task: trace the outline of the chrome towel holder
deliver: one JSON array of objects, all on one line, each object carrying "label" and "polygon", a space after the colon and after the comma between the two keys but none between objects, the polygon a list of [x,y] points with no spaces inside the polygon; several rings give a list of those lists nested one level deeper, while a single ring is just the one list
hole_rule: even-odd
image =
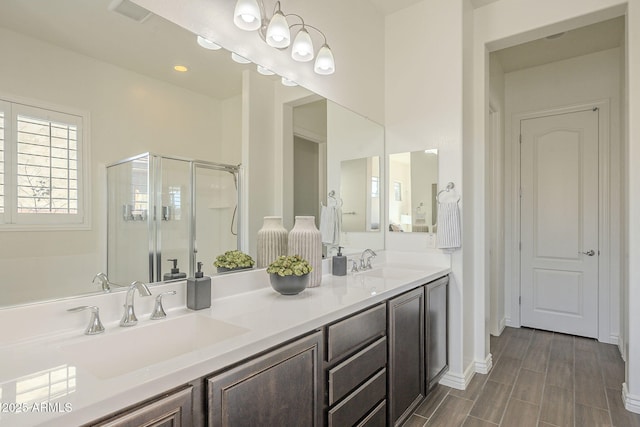
[{"label": "chrome towel holder", "polygon": [[[440,197],[441,193],[446,192],[448,192],[447,193],[451,191],[455,188],[455,184],[452,182],[448,182],[445,188],[441,190],[437,193],[436,199],[439,204],[441,203]],[[457,204],[460,200],[460,197],[459,195],[456,202]]]}]

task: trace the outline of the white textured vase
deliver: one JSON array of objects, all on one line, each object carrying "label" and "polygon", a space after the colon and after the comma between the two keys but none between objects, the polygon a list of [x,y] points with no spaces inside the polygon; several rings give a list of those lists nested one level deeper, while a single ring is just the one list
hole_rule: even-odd
[{"label": "white textured vase", "polygon": [[276,216],[265,216],[262,228],[257,232],[257,268],[262,268],[266,267],[277,258],[282,255],[287,255],[288,233],[282,224],[282,217]]},{"label": "white textured vase", "polygon": [[314,216],[296,216],[293,229],[289,232],[288,241],[288,255],[298,255],[307,260],[311,265],[313,270],[310,274],[309,287],[315,287],[320,285],[322,277],[322,239],[321,232],[316,228]]}]

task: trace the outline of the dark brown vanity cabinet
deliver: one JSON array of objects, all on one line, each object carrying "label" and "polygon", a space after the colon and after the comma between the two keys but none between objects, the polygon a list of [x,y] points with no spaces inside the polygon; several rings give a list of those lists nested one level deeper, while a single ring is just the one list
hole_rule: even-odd
[{"label": "dark brown vanity cabinet", "polygon": [[193,387],[189,386],[180,390],[167,393],[151,401],[141,404],[133,409],[111,417],[100,422],[88,424],[92,426],[107,427],[137,427],[141,426],[150,427],[190,427],[194,425],[192,414],[192,395]]},{"label": "dark brown vanity cabinet", "polygon": [[382,426],[386,425],[387,364],[386,307],[384,303],[330,325],[326,327],[327,352],[326,359],[326,374],[327,386],[325,399],[326,403],[326,424],[331,427],[338,426]]},{"label": "dark brown vanity cabinet", "polygon": [[209,426],[340,426],[377,427],[401,425],[448,369],[447,347],[448,275],[350,316],[326,325],[320,330],[239,363],[227,370],[197,379],[181,388],[161,395],[90,425],[118,427],[149,426],[159,427],[202,426],[208,421]]},{"label": "dark brown vanity cabinet", "polygon": [[438,381],[448,371],[448,291],[449,277],[446,276],[429,283],[425,286],[426,320],[426,346],[427,352],[426,356],[427,366],[426,370],[427,376],[427,389],[430,390],[437,385]]},{"label": "dark brown vanity cabinet", "polygon": [[316,332],[240,365],[236,367],[207,379],[208,407],[208,419],[210,427],[227,426],[318,426],[322,425],[323,389],[322,372],[323,336],[322,332]]},{"label": "dark brown vanity cabinet", "polygon": [[425,327],[425,289],[421,287],[387,301],[388,307],[389,320],[388,324],[389,356],[388,396],[390,425],[399,425],[403,423],[426,395],[425,373],[426,361],[425,344],[426,340]]}]

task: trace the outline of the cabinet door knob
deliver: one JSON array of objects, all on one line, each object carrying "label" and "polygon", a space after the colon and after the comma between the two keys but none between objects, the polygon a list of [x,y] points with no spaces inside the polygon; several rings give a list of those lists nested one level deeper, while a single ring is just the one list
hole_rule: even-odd
[{"label": "cabinet door knob", "polygon": [[579,253],[589,256],[593,256],[595,255],[595,251],[592,249],[586,252],[579,252]]}]

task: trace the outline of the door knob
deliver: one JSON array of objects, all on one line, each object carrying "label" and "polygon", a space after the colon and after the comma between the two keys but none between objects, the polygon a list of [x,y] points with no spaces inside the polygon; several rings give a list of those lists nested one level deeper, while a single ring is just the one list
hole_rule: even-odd
[{"label": "door knob", "polygon": [[589,256],[593,256],[595,255],[595,251],[592,249],[586,252],[579,252],[579,253]]}]

